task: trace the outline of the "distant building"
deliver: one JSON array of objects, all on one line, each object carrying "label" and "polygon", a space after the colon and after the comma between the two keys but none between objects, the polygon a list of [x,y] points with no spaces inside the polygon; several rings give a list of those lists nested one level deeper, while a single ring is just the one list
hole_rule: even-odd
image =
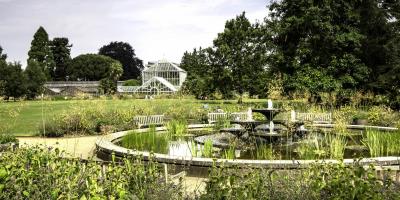
[{"label": "distant building", "polygon": [[99,81],[55,81],[53,82],[47,82],[44,84],[45,90],[44,94],[53,95],[59,95],[74,96],[81,93],[92,94],[96,94],[98,93],[99,85],[100,85]]},{"label": "distant building", "polygon": [[142,72],[142,86],[117,86],[118,92],[123,93],[131,93],[154,94],[163,94],[174,93],[178,91],[181,87],[187,76],[187,72],[182,69],[175,63],[169,62],[165,60],[161,60],[153,63],[149,63],[146,67]]},{"label": "distant building", "polygon": [[[157,62],[149,62],[149,63],[142,72],[142,86],[123,86],[124,81],[117,81],[117,92],[120,93],[143,94],[155,95],[156,94],[171,94],[177,92],[181,87],[187,76],[187,72],[182,69],[175,63],[169,62],[165,60],[161,60]],[[98,94],[99,90],[100,82],[98,81],[56,81],[52,82],[47,82],[44,84],[45,90],[45,94],[52,95],[61,95],[74,96],[81,93],[90,94]]]}]

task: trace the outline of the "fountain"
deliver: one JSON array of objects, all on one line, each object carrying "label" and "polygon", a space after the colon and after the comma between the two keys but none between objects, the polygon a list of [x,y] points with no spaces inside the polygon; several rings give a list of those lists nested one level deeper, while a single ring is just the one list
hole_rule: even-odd
[{"label": "fountain", "polygon": [[[106,136],[96,142],[99,156],[108,156],[105,158],[110,159],[113,152],[116,156],[137,155],[143,156],[143,160],[148,160],[154,155],[157,161],[161,163],[167,163],[196,166],[206,166],[208,167],[216,165],[221,166],[231,165],[250,166],[264,166],[282,168],[282,166],[292,168],[298,168],[300,163],[304,164],[316,162],[313,160],[296,160],[299,159],[315,159],[306,157],[310,153],[319,153],[322,151],[315,151],[314,146],[323,144],[326,152],[330,151],[329,150],[330,141],[336,138],[326,139],[325,137],[331,134],[332,129],[332,124],[306,124],[293,110],[285,120],[274,119],[282,110],[274,108],[272,100],[268,100],[266,108],[256,109],[248,108],[245,114],[241,115],[237,115],[230,121],[233,127],[220,129],[218,133],[210,130],[211,124],[194,124],[188,125],[188,129],[193,129],[193,132],[200,128],[205,128],[189,137],[184,136],[177,138],[170,139],[165,150],[157,150],[153,155],[151,148],[147,147],[140,150],[119,146],[122,137],[132,134],[127,131],[114,133]],[[355,150],[345,147],[347,152],[342,155],[348,163],[354,162],[352,156],[366,156],[365,149]],[[211,147],[214,153],[212,157],[203,155],[201,151],[208,145],[210,140],[212,141]],[[337,135],[339,143],[345,137],[347,142],[352,142],[352,146],[358,145],[361,141],[341,135]],[[363,130],[371,129],[393,131],[398,129],[390,127],[384,127],[362,126]],[[147,129],[137,129],[133,134],[142,134],[147,133]],[[259,113],[265,117],[261,120],[253,115],[253,113]],[[160,135],[164,134],[165,127],[157,127]],[[390,160],[391,163],[398,164],[399,159],[396,157]],[[348,130],[359,128],[358,126],[351,125],[347,125]],[[305,127],[315,127],[308,131]],[[388,164],[387,160],[383,160],[384,164]],[[364,162],[374,162],[368,160]],[[360,132],[360,130],[351,130]],[[324,159],[329,158],[327,155]]]}]

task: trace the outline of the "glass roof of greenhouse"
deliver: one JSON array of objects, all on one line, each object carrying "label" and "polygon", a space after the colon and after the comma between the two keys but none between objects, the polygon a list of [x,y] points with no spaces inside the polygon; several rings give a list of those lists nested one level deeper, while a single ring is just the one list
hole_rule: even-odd
[{"label": "glass roof of greenhouse", "polygon": [[153,64],[149,65],[150,66],[142,71],[146,72],[161,71],[174,71],[185,72],[185,70],[181,69],[177,64],[170,62],[169,62],[165,60],[161,60]]}]

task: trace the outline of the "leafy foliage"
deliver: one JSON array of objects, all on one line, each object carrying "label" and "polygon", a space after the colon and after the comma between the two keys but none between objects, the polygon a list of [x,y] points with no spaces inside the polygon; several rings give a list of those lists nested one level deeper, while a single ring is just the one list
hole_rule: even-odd
[{"label": "leafy foliage", "polygon": [[2,60],[6,60],[7,58],[7,54],[5,54],[3,53],[3,49],[0,45],[0,59]]},{"label": "leafy foliage", "polygon": [[395,199],[399,198],[398,185],[388,176],[384,176],[383,180],[379,180],[372,166],[365,168],[356,163],[347,167],[343,163],[335,164],[324,163],[326,164],[312,164],[310,168],[299,170],[285,170],[277,171],[269,169],[252,169],[244,170],[221,168],[213,168],[210,174],[205,191],[199,199],[311,199]]},{"label": "leafy foliage", "polygon": [[134,51],[134,50],[130,44],[125,42],[112,42],[100,48],[99,53],[101,55],[108,56],[114,59],[119,61],[122,65],[123,69],[123,73],[119,80],[136,79],[141,75],[141,70],[143,70],[143,62],[137,57]]},{"label": "leafy foliage", "polygon": [[70,78],[70,80],[91,81],[100,81],[100,87],[104,93],[112,93],[116,91],[116,83],[119,78],[122,74],[123,70],[120,62],[106,56],[94,54],[85,54],[78,56],[73,59],[70,66],[67,71]]},{"label": "leafy foliage", "polygon": [[53,76],[53,80],[67,80],[66,77],[67,73],[67,69],[71,61],[70,51],[72,46],[69,42],[68,38],[54,38],[51,42],[51,44],[50,48],[53,55],[54,60],[55,64],[55,70]]},{"label": "leafy foliage", "polygon": [[28,63],[30,59],[31,60],[38,62],[42,68],[42,70],[46,76],[46,80],[51,80],[51,77],[54,77],[55,64],[52,53],[50,47],[51,42],[49,40],[48,34],[42,26],[41,25],[34,35],[33,39],[31,43],[31,47],[28,53],[29,58],[28,59]]},{"label": "leafy foliage", "polygon": [[21,68],[21,64],[16,62],[12,63],[6,63],[6,61],[0,59],[0,95],[4,96],[6,100],[10,97],[13,97],[14,99],[19,98],[25,95],[26,91],[26,78]]},{"label": "leafy foliage", "polygon": [[28,65],[24,73],[25,73],[26,76],[28,80],[27,85],[27,95],[28,99],[33,99],[39,95],[43,93],[44,88],[43,86],[46,80],[46,76],[42,70],[43,68],[40,63],[34,60],[28,60]]},{"label": "leafy foliage", "polygon": [[165,199],[182,199],[182,193],[178,192],[176,187],[172,184],[168,184],[163,181],[160,171],[155,163],[150,161],[149,165],[144,165],[139,158],[123,159],[121,165],[114,162],[107,165],[101,165],[93,161],[89,161],[85,162],[77,159],[69,159],[63,158],[63,153],[58,150],[44,149],[35,147],[30,149],[20,149],[15,152],[10,152],[4,153],[0,159],[0,199]]}]

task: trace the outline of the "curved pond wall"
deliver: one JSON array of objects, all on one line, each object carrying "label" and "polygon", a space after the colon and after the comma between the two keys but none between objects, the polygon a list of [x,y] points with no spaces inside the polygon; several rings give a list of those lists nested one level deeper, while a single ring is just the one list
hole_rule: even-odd
[{"label": "curved pond wall", "polygon": [[[331,159],[319,160],[254,160],[234,159],[236,160],[228,159],[205,158],[193,157],[171,156],[164,154],[152,153],[144,151],[137,151],[119,146],[113,143],[125,135],[130,131],[121,131],[123,132],[118,132],[104,136],[96,141],[96,147],[98,158],[109,158],[112,153],[119,157],[132,156],[141,156],[145,160],[149,160],[150,158],[160,163],[191,166],[206,167],[216,166],[233,167],[261,167],[277,169],[294,169],[305,168],[315,163],[339,163],[340,161]],[[350,165],[356,162],[363,165],[373,164],[381,166],[398,165],[400,164],[400,157],[390,156],[392,157],[386,157],[364,158],[359,160],[351,159],[344,159],[342,163]],[[348,128],[386,130],[397,130],[397,128],[387,127],[368,126],[356,125],[348,125]],[[195,129],[201,129],[213,126],[212,125],[206,124],[194,124],[187,127],[192,130]],[[334,125],[331,124],[317,124],[314,126],[328,128]],[[149,129],[136,129],[135,131],[139,133],[147,131]],[[159,127],[156,131],[161,131],[166,130],[165,127]]]}]

